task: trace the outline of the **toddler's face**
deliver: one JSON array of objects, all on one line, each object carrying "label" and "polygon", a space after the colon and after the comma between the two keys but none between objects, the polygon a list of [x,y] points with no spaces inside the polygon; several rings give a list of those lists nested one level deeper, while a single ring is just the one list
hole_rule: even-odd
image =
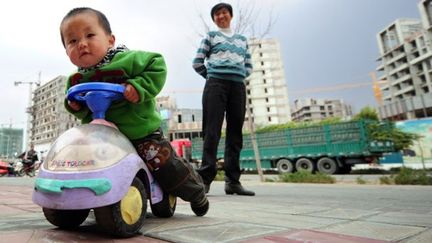
[{"label": "toddler's face", "polygon": [[97,16],[93,13],[84,12],[66,19],[61,26],[61,32],[63,36],[67,55],[68,55],[72,63],[77,66],[83,68],[89,68],[99,63],[105,56],[109,48],[113,48],[115,41],[114,36],[105,32],[101,25],[99,23]]}]

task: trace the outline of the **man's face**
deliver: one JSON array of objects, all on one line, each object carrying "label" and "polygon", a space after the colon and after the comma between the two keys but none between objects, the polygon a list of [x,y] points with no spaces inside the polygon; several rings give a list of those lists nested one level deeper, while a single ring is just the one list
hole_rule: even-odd
[{"label": "man's face", "polygon": [[220,9],[214,13],[213,18],[215,23],[219,28],[223,28],[223,29],[231,27],[230,26],[230,24],[232,17],[229,11],[225,8],[222,8]]},{"label": "man's face", "polygon": [[85,68],[91,67],[99,63],[104,57],[109,49],[113,47],[115,42],[114,36],[105,32],[98,20],[96,14],[89,12],[85,12],[68,18],[70,19],[65,20],[61,27],[61,32],[63,36],[67,55],[68,55],[72,63],[78,67]]}]

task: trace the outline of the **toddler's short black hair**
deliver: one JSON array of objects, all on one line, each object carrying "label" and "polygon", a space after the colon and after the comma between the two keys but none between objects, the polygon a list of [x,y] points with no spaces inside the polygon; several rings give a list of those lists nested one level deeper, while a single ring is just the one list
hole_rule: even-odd
[{"label": "toddler's short black hair", "polygon": [[[86,7],[79,7],[71,10],[67,13],[61,22],[60,26],[62,26],[65,20],[76,15],[86,12],[90,12],[95,14],[97,16],[99,23],[107,34],[112,34],[110,24],[106,16],[101,12],[92,8]],[[61,35],[62,44],[65,45],[64,42],[64,38],[62,33],[60,33]]]},{"label": "toddler's short black hair", "polygon": [[226,3],[219,3],[215,5],[211,10],[211,15],[213,22],[214,20],[214,14],[219,10],[223,8],[226,8],[229,12],[232,18],[233,14],[232,9],[232,6],[230,4]]}]

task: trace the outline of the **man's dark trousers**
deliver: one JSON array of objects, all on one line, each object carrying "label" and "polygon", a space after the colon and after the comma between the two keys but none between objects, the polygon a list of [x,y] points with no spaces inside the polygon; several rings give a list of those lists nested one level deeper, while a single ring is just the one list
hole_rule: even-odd
[{"label": "man's dark trousers", "polygon": [[224,118],[226,116],[226,133],[224,159],[225,181],[234,184],[240,184],[239,180],[241,172],[239,161],[239,157],[243,142],[242,131],[245,115],[245,107],[246,97],[245,86],[243,82],[239,82],[227,80],[217,79],[211,77],[207,79],[203,94],[202,102],[203,108],[203,134],[204,138],[202,164],[198,172],[201,176],[205,184],[209,185],[213,180],[217,173],[216,161],[217,149],[221,134],[221,130]]}]

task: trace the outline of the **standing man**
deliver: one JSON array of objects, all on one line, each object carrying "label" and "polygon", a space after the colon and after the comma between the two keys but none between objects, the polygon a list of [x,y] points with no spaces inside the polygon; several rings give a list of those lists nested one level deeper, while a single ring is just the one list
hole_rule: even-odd
[{"label": "standing man", "polygon": [[255,196],[254,192],[243,188],[239,180],[241,173],[239,159],[243,143],[242,131],[245,115],[245,108],[246,96],[244,80],[252,73],[251,56],[248,50],[247,39],[242,35],[233,33],[230,26],[233,15],[231,4],[223,3],[218,3],[211,10],[212,19],[219,29],[218,31],[210,31],[202,41],[193,62],[193,67],[195,71],[206,79],[202,100],[203,110],[203,134],[204,138],[202,164],[198,171],[204,182],[207,193],[217,173],[216,160],[217,149],[221,134],[224,117],[226,118],[226,133],[224,159],[225,183],[225,193],[242,195]]}]

